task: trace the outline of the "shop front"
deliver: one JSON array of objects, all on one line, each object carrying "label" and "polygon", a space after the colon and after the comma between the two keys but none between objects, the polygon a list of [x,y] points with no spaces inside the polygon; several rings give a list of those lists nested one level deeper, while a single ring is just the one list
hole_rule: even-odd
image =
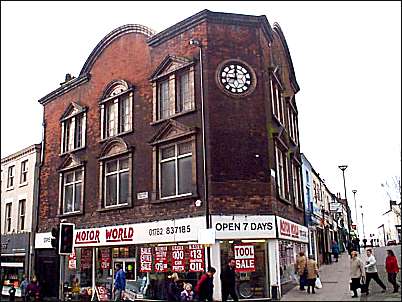
[{"label": "shop front", "polygon": [[9,295],[9,291],[13,285],[16,290],[16,296],[21,297],[20,285],[24,275],[29,276],[29,256],[30,252],[29,247],[29,237],[30,233],[20,233],[22,234],[2,235],[1,238],[1,295]]},{"label": "shop front", "polygon": [[308,228],[281,217],[277,217],[277,221],[279,244],[279,255],[280,277],[280,281],[282,289],[282,294],[292,288],[298,280],[295,270],[296,257],[302,250],[308,257]]},{"label": "shop front", "polygon": [[89,301],[96,297],[100,301],[105,301],[113,299],[112,293],[116,263],[120,263],[126,273],[126,297],[130,300],[167,300],[168,277],[173,273],[177,273],[181,283],[190,283],[194,286],[205,269],[205,246],[198,244],[198,230],[205,228],[205,217],[197,217],[144,223],[85,229],[76,229],[74,233],[74,253],[68,256],[61,256],[61,266],[62,298],[77,301]]}]

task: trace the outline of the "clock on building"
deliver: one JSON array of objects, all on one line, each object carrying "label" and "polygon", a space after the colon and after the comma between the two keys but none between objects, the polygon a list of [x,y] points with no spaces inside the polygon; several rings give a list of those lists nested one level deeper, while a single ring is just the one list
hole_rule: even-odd
[{"label": "clock on building", "polygon": [[236,61],[228,61],[221,64],[218,68],[218,75],[217,79],[220,85],[225,91],[235,95],[244,95],[249,93],[255,86],[255,77],[250,67],[243,63]]}]

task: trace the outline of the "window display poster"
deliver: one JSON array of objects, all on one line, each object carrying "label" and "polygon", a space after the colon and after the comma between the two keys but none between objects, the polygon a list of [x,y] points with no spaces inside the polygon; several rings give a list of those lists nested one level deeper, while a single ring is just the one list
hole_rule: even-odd
[{"label": "window display poster", "polygon": [[140,250],[140,272],[151,272],[152,270],[152,249],[149,247],[142,247]]},{"label": "window display poster", "polygon": [[256,271],[255,264],[255,260],[254,245],[250,244],[243,244],[241,245],[234,245],[234,252],[236,264],[236,268],[235,271],[238,272],[252,272]]},{"label": "window display poster", "polygon": [[171,254],[172,272],[184,272],[185,270],[185,251],[184,246],[172,246]]},{"label": "window display poster", "polygon": [[76,262],[76,258],[75,249],[73,249],[73,253],[68,256],[68,269],[73,270],[77,268]]},{"label": "window display poster", "polygon": [[83,269],[87,269],[92,267],[92,249],[82,249],[81,251],[81,255],[80,268]]},{"label": "window display poster", "polygon": [[192,244],[194,245],[189,245],[189,272],[203,272],[204,270],[204,249],[202,245],[196,244]]},{"label": "window display poster", "polygon": [[100,248],[101,268],[104,269],[108,269],[110,268],[111,260],[110,256],[110,252],[109,248]]},{"label": "window display poster", "polygon": [[108,294],[108,292],[106,288],[102,286],[96,286],[96,294],[99,302],[100,301],[110,301]]},{"label": "window display poster", "polygon": [[168,259],[167,255],[168,251],[168,246],[156,246],[155,249],[155,272],[167,272],[167,267]]}]

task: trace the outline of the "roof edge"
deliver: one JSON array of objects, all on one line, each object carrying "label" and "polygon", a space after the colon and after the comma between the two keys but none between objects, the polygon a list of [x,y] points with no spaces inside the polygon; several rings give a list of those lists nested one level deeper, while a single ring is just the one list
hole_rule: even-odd
[{"label": "roof edge", "polygon": [[37,150],[40,150],[41,146],[41,143],[37,143],[39,144],[33,144],[23,149],[9,155],[1,159],[1,164],[3,164],[16,159],[25,155],[33,152]]}]

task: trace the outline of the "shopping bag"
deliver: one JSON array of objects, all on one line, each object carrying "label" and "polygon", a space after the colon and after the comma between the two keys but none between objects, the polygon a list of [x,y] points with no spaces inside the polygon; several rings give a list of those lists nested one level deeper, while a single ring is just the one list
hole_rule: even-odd
[{"label": "shopping bag", "polygon": [[322,284],[320,279],[321,278],[317,277],[315,282],[315,286],[317,289],[321,289],[322,288]]}]

